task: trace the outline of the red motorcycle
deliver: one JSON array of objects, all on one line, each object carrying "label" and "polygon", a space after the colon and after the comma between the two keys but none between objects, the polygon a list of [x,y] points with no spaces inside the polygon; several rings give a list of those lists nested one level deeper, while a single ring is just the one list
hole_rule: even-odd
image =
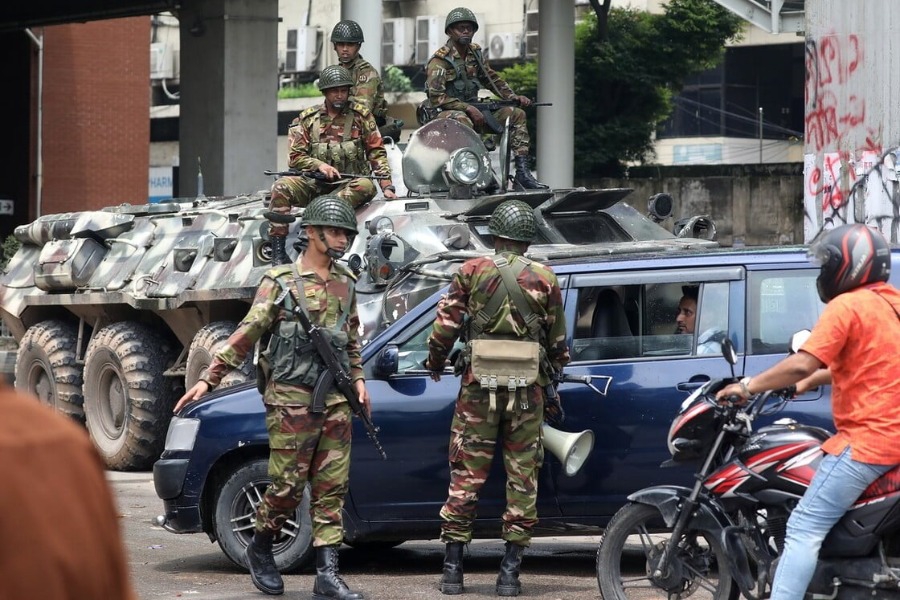
[{"label": "red motorcycle", "polygon": [[[752,426],[757,417],[777,414],[793,394],[793,389],[755,394],[744,407],[716,404],[715,393],[737,379],[709,381],[687,397],[669,430],[668,445],[674,462],[703,460],[693,487],[655,486],[634,493],[608,524],[599,546],[596,565],[599,587],[604,600],[646,599],[655,590],[663,598],[709,598],[717,600],[733,600],[740,594],[751,600],[767,598],[779,555],[783,549],[787,519],[807,488],[822,457],[821,445],[831,433],[784,418],[753,432]],[[900,466],[875,481],[831,531],[822,546],[816,571],[806,597],[818,600],[900,599]],[[723,354],[733,367],[737,359],[729,340],[724,341]]]}]

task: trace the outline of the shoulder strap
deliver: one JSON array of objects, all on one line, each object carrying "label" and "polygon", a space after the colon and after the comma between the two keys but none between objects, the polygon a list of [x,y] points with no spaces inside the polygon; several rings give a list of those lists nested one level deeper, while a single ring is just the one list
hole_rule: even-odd
[{"label": "shoulder strap", "polygon": [[[296,301],[300,310],[310,318],[310,314],[306,303],[304,291],[302,288],[302,280],[295,262],[291,264],[295,277],[293,282],[297,298]],[[347,307],[342,310],[338,321],[335,326],[335,330],[341,330],[348,319],[353,296],[355,293],[355,281],[350,277],[350,292]]]},{"label": "shoulder strap", "polygon": [[886,302],[891,308],[894,312],[897,317],[898,321],[900,321],[900,314],[891,302],[886,298],[877,292],[873,291],[875,290],[869,290],[871,291],[876,295]]},{"label": "shoulder strap", "polygon": [[522,292],[516,280],[518,274],[531,262],[523,257],[517,257],[512,265],[502,255],[496,255],[491,258],[501,275],[501,282],[507,294],[501,294],[500,290],[491,297],[483,308],[473,317],[472,324],[473,337],[481,334],[488,322],[492,319],[499,309],[503,301],[508,297],[522,317],[529,332],[529,337],[536,340],[540,326],[540,318],[534,311]]},{"label": "shoulder strap", "polygon": [[473,52],[480,70],[485,79],[487,79],[493,92],[497,95],[497,97],[502,99],[503,95],[499,91],[493,81],[490,77],[485,66],[483,59],[482,52],[480,48],[474,48]]}]

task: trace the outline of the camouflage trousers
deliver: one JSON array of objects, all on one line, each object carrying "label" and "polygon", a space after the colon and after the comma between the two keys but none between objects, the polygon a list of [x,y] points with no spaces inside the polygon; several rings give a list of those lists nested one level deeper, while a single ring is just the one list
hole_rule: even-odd
[{"label": "camouflage trousers", "polygon": [[307,481],[310,487],[313,546],[342,544],[343,539],[342,510],[348,483],[352,425],[349,405],[345,402],[325,407],[325,411],[319,414],[311,413],[309,405],[287,406],[266,405],[266,422],[269,435],[270,452],[268,472],[273,481],[266,490],[257,510],[255,526],[257,531],[280,531],[286,520],[293,518],[296,508],[300,505]]},{"label": "camouflage trousers", "polygon": [[[522,108],[511,106],[504,106],[491,113],[502,125],[508,117],[510,121],[510,147],[515,155],[525,155],[529,154],[530,137],[527,129],[525,112]],[[474,125],[472,121],[464,111],[449,110],[438,113],[438,118],[451,118],[481,133]]]},{"label": "camouflage trousers", "polygon": [[[288,176],[277,179],[272,187],[271,193],[270,210],[275,213],[286,214],[290,212],[291,207],[306,207],[313,198],[326,194],[333,194],[344,199],[356,208],[370,201],[378,193],[374,184],[369,178],[357,178],[332,182],[324,181],[302,176]],[[270,235],[285,236],[289,230],[288,225],[271,223],[270,228]]]},{"label": "camouflage trousers", "polygon": [[528,407],[523,410],[504,411],[508,398],[508,390],[498,390],[497,395],[499,418],[489,419],[489,398],[478,383],[461,387],[452,423],[449,449],[450,479],[448,498],[440,512],[443,520],[441,538],[443,542],[467,542],[471,540],[479,493],[489,473],[499,436],[501,440],[506,477],[506,509],[503,515],[502,539],[520,545],[528,546],[537,520],[537,479],[543,460],[542,431],[544,391],[535,384],[519,394],[527,394]]}]

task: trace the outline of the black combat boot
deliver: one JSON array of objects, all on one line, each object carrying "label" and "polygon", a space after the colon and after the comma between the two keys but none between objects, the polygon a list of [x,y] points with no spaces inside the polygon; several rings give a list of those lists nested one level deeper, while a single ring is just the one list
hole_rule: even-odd
[{"label": "black combat boot", "polygon": [[464,546],[463,542],[449,542],[446,545],[442,576],[440,583],[440,591],[446,595],[457,595],[463,593],[463,567],[462,563]]},{"label": "black combat boot", "polygon": [[252,580],[255,586],[264,593],[270,595],[281,595],[284,591],[283,580],[275,565],[272,547],[273,543],[274,533],[270,532],[261,533],[256,532],[246,550],[246,557]]},{"label": "black combat boot", "polygon": [[316,576],[313,593],[313,600],[326,600],[330,599],[345,600],[363,600],[364,596],[360,593],[352,592],[338,574],[338,545],[322,546],[316,548]]},{"label": "black combat boot", "polygon": [[523,189],[548,189],[548,186],[536,180],[531,173],[528,167],[528,155],[516,155],[514,159],[515,161],[516,173],[514,178],[514,182]]},{"label": "black combat boot", "polygon": [[517,545],[510,542],[506,542],[506,552],[501,564],[496,586],[496,591],[497,595],[506,597],[519,595],[521,590],[521,584],[519,580],[519,576],[522,558],[526,546]]},{"label": "black combat boot", "polygon": [[282,236],[270,235],[270,241],[272,253],[271,258],[271,265],[279,265],[288,264],[290,261],[286,253],[286,236]]}]

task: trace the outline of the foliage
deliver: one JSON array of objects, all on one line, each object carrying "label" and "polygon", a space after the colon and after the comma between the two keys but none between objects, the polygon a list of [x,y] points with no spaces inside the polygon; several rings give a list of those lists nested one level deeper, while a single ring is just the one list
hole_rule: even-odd
[{"label": "foliage", "polygon": [[280,99],[316,97],[321,96],[321,92],[314,83],[305,83],[298,86],[288,86],[278,90],[278,98]]},{"label": "foliage", "polygon": [[5,238],[0,246],[0,273],[4,270],[9,261],[19,248],[21,244],[13,235],[10,235]]},{"label": "foliage", "polygon": [[[513,65],[499,72],[500,75],[517,94],[527,96],[532,99],[536,98],[538,82],[538,66],[536,61],[530,61],[525,63]],[[536,112],[541,108],[525,108],[527,127],[531,137],[530,152],[534,156],[537,143]]]},{"label": "foliage", "polygon": [[413,91],[413,87],[410,78],[405,75],[397,66],[392,65],[384,69],[382,80],[385,92],[409,92]]},{"label": "foliage", "polygon": [[614,8],[600,16],[608,18],[606,40],[600,37],[604,23],[598,23],[597,14],[592,14],[576,26],[575,72],[576,76],[575,176],[616,176],[623,172],[625,162],[642,162],[652,156],[653,134],[658,123],[667,118],[672,110],[672,100],[688,76],[713,67],[722,60],[725,41],[737,39],[743,22],[712,0],[670,0],[662,14],[652,14],[632,9]]}]

